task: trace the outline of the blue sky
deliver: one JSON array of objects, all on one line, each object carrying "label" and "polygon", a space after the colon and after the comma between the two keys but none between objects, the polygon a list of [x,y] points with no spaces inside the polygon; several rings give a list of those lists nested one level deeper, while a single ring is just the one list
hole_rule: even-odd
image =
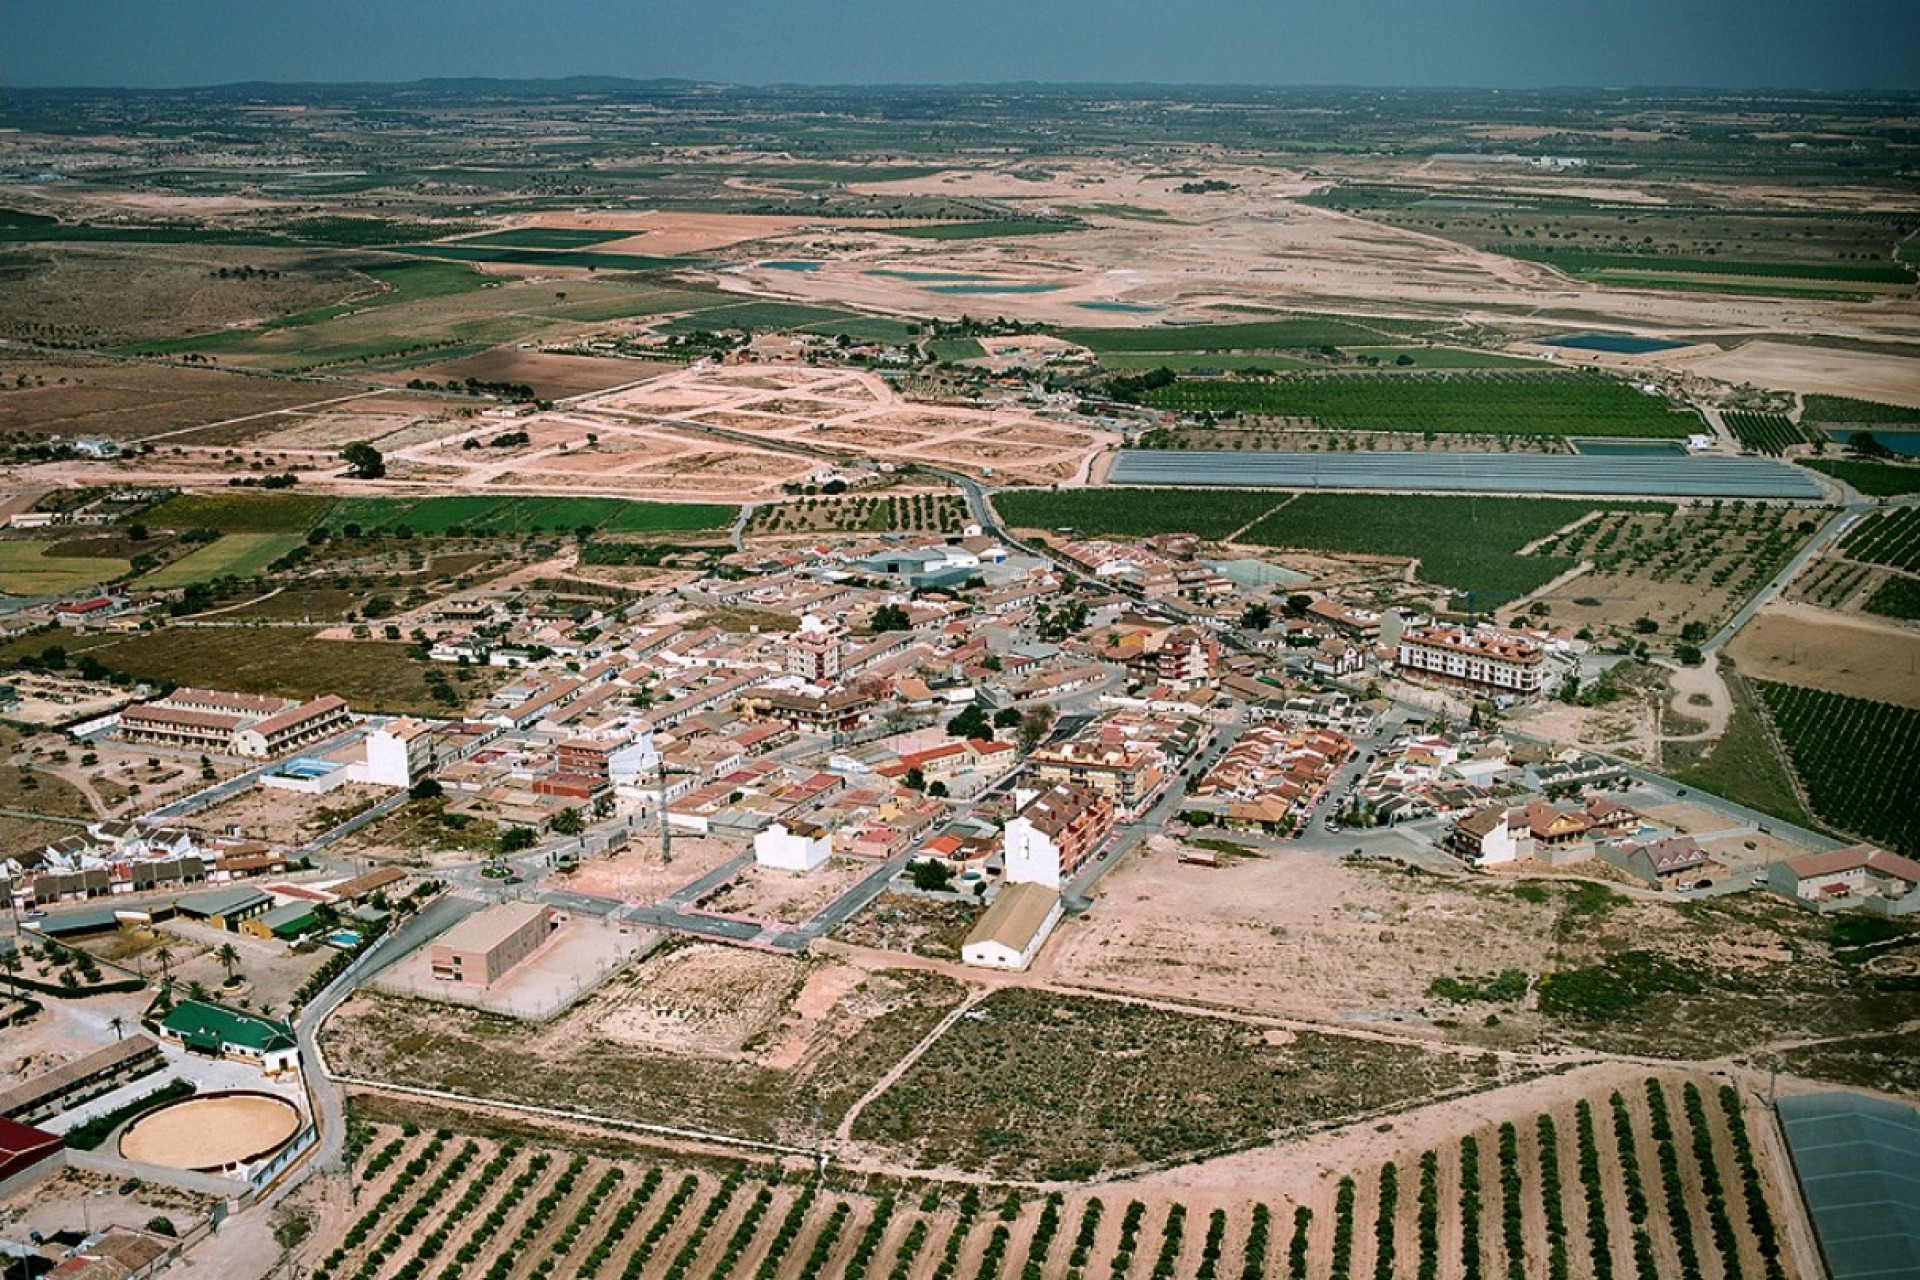
[{"label": "blue sky", "polygon": [[1580,86],[1839,89],[1920,87],[1920,3],[1915,0],[936,0],[703,0],[673,4],[636,0],[5,0],[0,13],[0,83],[12,86],[66,85],[168,87],[240,81],[394,81],[443,76],[551,77],[592,74],[764,83],[1118,82],[1503,87]]}]

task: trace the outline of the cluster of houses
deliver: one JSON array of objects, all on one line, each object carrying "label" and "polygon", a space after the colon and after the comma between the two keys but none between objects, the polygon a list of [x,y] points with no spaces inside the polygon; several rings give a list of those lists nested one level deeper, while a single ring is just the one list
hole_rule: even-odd
[{"label": "cluster of houses", "polygon": [[179,827],[134,820],[104,820],[44,846],[0,853],[0,899],[23,911],[58,903],[112,897],[152,891],[173,892],[204,884],[221,884],[286,870],[287,855],[261,842],[207,836]]}]

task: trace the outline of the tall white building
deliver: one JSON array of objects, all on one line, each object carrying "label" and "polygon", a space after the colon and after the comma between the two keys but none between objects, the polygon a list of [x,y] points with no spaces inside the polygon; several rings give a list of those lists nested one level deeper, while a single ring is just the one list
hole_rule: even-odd
[{"label": "tall white building", "polygon": [[799,629],[791,636],[786,653],[787,672],[817,685],[830,685],[838,679],[842,670],[842,638],[817,616],[809,614],[802,617]]},{"label": "tall white building", "polygon": [[816,825],[795,820],[791,822],[776,822],[756,834],[754,844],[756,865],[773,869],[804,873],[812,870],[827,861],[832,851],[832,833]]},{"label": "tall white building", "polygon": [[400,717],[370,732],[365,741],[364,782],[404,790],[430,773],[433,761],[430,724],[410,717]]}]

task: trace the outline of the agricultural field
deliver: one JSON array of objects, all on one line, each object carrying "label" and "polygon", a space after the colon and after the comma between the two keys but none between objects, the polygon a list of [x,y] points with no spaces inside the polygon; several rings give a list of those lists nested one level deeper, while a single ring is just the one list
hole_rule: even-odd
[{"label": "agricultural field", "polygon": [[1803,422],[1828,427],[1920,427],[1920,408],[1910,407],[1839,396],[1811,394],[1804,396]]},{"label": "agricultural field", "polygon": [[24,441],[90,436],[131,441],[251,415],[266,414],[337,397],[336,389],[256,378],[215,370],[14,350],[0,365],[0,431]]},{"label": "agricultural field", "polygon": [[280,493],[271,494],[183,493],[168,499],[143,514],[143,520],[155,526],[173,529],[214,529],[226,533],[303,533],[327,516],[337,500],[315,495]]},{"label": "agricultural field", "polygon": [[543,532],[572,532],[582,528],[611,533],[683,532],[723,528],[737,513],[734,507],[718,504],[662,504],[610,498],[567,498],[520,496],[461,496],[423,499],[350,498],[340,500],[323,518],[329,528],[342,532],[355,525],[364,534],[390,533],[404,528],[413,534],[433,536],[506,536]]},{"label": "agricultural field", "polygon": [[1251,353],[1354,346],[1376,346],[1432,327],[1422,322],[1371,318],[1316,316],[1250,322],[1134,328],[1065,328],[1057,335],[1102,357],[1115,353],[1206,352],[1221,353]]},{"label": "agricultural field", "polygon": [[1920,571],[1920,507],[1905,507],[1869,515],[1844,537],[1840,546],[1841,553],[1849,559],[1911,571]]},{"label": "agricultural field", "polygon": [[1862,608],[1867,612],[1886,617],[1909,621],[1920,620],[1920,581],[1909,577],[1889,576],[1863,602]]},{"label": "agricultural field", "polygon": [[625,230],[604,230],[537,227],[520,227],[461,238],[453,243],[460,245],[493,246],[533,249],[580,249],[613,240],[627,238],[631,233]]},{"label": "agricultural field", "polygon": [[890,235],[918,239],[953,241],[1057,234],[1084,229],[1082,225],[1074,222],[1021,218],[1007,218],[974,221],[904,226],[888,226],[875,229]]},{"label": "agricultural field", "polygon": [[1672,409],[1665,401],[1603,376],[1495,372],[1439,375],[1321,375],[1258,381],[1185,381],[1144,393],[1143,400],[1153,407],[1186,413],[1225,413],[1307,421],[1326,429],[1398,432],[1462,432],[1518,436],[1683,437],[1702,428],[1697,414]]},{"label": "agricultural field", "polygon": [[250,577],[258,573],[305,541],[297,534],[230,533],[181,557],[142,579],[141,586],[158,590],[178,588],[224,576]]},{"label": "agricultural field", "polygon": [[1742,261],[1594,252],[1529,246],[1506,246],[1499,250],[1506,255],[1553,266],[1577,277],[1604,281],[1617,276],[1691,276],[1796,281],[1830,281],[1842,283],[1911,286],[1916,282],[1912,271],[1899,265],[1835,262]]},{"label": "agricultural field", "polygon": [[1072,529],[1079,534],[1142,537],[1171,532],[1189,532],[1208,539],[1220,539],[1267,514],[1286,499],[1265,491],[1213,490],[1202,492],[1144,489],[1093,489],[1054,491],[1011,491],[994,494],[991,500],[1000,517],[1011,527],[1046,531]]},{"label": "agricultural field", "polygon": [[1641,617],[1652,617],[1667,640],[1682,638],[1684,628],[1694,627],[1696,642],[1718,627],[1786,565],[1824,521],[1824,516],[1762,505],[1719,501],[1685,506],[1608,511],[1542,543],[1537,553],[1593,564],[1593,569],[1548,596],[1555,620],[1565,625],[1619,626]]},{"label": "agricultural field", "polygon": [[[305,698],[331,693],[345,698],[356,711],[444,714],[446,708],[432,697],[425,676],[427,665],[409,657],[409,647],[398,642],[318,640],[305,629],[238,625],[164,629],[89,646],[87,651],[109,668],[163,686],[186,685]],[[485,694],[485,686],[475,685],[474,696]]]},{"label": "agricultural field", "polygon": [[650,257],[636,254],[568,249],[539,249],[468,243],[432,243],[397,246],[395,250],[420,256],[462,262],[556,268],[591,268],[595,270],[641,272],[674,270],[696,265],[693,259]]},{"label": "agricultural field", "polygon": [[561,1146],[538,1129],[385,1098],[355,1099],[354,1209],[338,1233],[316,1235],[299,1256],[315,1280],[392,1274],[414,1277],[549,1275],[591,1280],[731,1276],[764,1280],[944,1280],[956,1276],[1354,1277],[1367,1276],[1536,1276],[1559,1280],[1718,1275],[1780,1280],[1793,1273],[1782,1235],[1782,1176],[1753,1130],[1765,1120],[1732,1087],[1676,1076],[1621,1076],[1616,1087],[1583,1091],[1538,1111],[1509,1106],[1465,1133],[1427,1125],[1420,1140],[1388,1139],[1355,1160],[1276,1187],[1181,1186],[1152,1179],[1051,1192],[858,1176],[829,1166],[824,1179],[801,1166],[677,1160],[632,1147],[616,1136]]},{"label": "agricultural field", "polygon": [[1727,411],[1722,416],[1728,428],[1747,451],[1779,457],[1789,449],[1810,442],[1807,434],[1789,418],[1782,414]]},{"label": "agricultural field", "polygon": [[1784,684],[1759,683],[1762,699],[1813,807],[1824,821],[1910,856],[1920,856],[1920,810],[1913,802],[1920,793],[1920,710]]},{"label": "agricultural field", "polygon": [[1887,496],[1905,496],[1920,493],[1920,465],[1902,465],[1863,461],[1810,459],[1803,464],[1850,485],[1861,493],[1870,497]]},{"label": "agricultural field", "polygon": [[[1008,1177],[1079,1181],[1140,1165],[1193,1160],[1297,1132],[1488,1085],[1472,1062],[1400,1046],[1304,1031],[1280,1036],[1241,1022],[1179,1014],[1128,1003],[1013,988],[992,993],[934,1044],[893,1087],[860,1113],[852,1133],[857,1140],[904,1148],[922,1166],[966,1168]],[[938,1095],[943,1105],[931,1112],[919,1102]],[[1204,1098],[1190,1086],[1204,1078]]]},{"label": "agricultural field", "polygon": [[1422,581],[1486,596],[1488,604],[1535,590],[1578,563],[1572,556],[1543,552],[1521,555],[1521,549],[1604,507],[1585,501],[1535,499],[1302,494],[1284,503],[1238,538],[1249,544],[1304,550],[1417,558]]},{"label": "agricultural field", "polygon": [[965,500],[952,494],[916,494],[905,495],[803,498],[757,507],[745,530],[749,536],[826,532],[890,532],[958,533],[967,519]]},{"label": "agricultural field", "polygon": [[0,592],[18,596],[54,596],[67,594],[121,578],[131,571],[130,561],[121,558],[93,556],[51,555],[56,545],[50,541],[0,539]]},{"label": "agricultural field", "polygon": [[659,326],[658,332],[671,336],[739,329],[755,332],[781,332],[804,329],[831,329],[835,323],[857,323],[871,318],[838,309],[770,301],[738,301],[705,308],[691,315],[679,317]]}]

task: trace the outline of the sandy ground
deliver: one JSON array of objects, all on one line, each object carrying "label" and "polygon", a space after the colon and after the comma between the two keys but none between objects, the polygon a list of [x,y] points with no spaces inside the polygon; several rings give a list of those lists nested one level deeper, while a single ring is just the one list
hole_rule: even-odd
[{"label": "sandy ground", "polygon": [[298,1110],[284,1100],[262,1095],[240,1095],[187,1100],[141,1120],[121,1137],[120,1151],[127,1159],[183,1169],[205,1169],[257,1158],[292,1137],[302,1123]]},{"label": "sandy ground", "polygon": [[1394,873],[1344,866],[1327,855],[1278,850],[1213,868],[1178,864],[1172,841],[1156,841],[1160,849],[1133,853],[1102,881],[1093,911],[1064,923],[1032,969],[1039,980],[1163,997],[1266,1016],[1357,1023],[1403,1023],[1406,1030],[1430,1029],[1422,1012],[1429,982],[1437,976],[1488,975],[1513,967],[1533,972],[1554,967],[1553,917],[1513,898],[1494,885],[1457,886],[1429,876],[1413,881]]},{"label": "sandy ground", "polygon": [[537,214],[531,226],[570,229],[629,232],[629,237],[589,246],[593,252],[630,253],[647,256],[672,256],[789,234],[814,223],[803,218],[756,215],[703,213],[650,210],[638,212],[596,211],[559,211]]},{"label": "sandy ground", "polygon": [[388,789],[350,782],[323,795],[311,795],[254,785],[222,803],[195,815],[194,825],[209,831],[225,832],[234,827],[245,837],[296,847],[318,832],[315,819],[324,811],[343,813],[356,811],[391,795]]},{"label": "sandy ground", "polygon": [[548,936],[541,946],[489,988],[437,979],[431,973],[431,946],[418,949],[376,979],[374,987],[387,993],[448,1002],[530,1020],[547,1020],[598,985],[635,957],[657,945],[660,935],[650,930],[608,922],[600,918],[575,916]]},{"label": "sandy ground", "polygon": [[611,858],[595,858],[584,861],[566,882],[566,888],[579,893],[647,902],[657,901],[744,852],[735,842],[675,834],[671,864],[662,864],[658,833],[636,831],[628,847]]},{"label": "sandy ground", "polygon": [[1810,347],[1754,340],[1722,354],[1684,360],[1684,368],[1730,383],[1746,383],[1801,392],[1855,397],[1911,406],[1920,406],[1920,366],[1914,359],[1878,354]]},{"label": "sandy ground", "polygon": [[1803,685],[1852,696],[1920,708],[1920,631],[1888,622],[1878,622],[1798,603],[1769,603],[1742,629],[1727,648],[1744,674],[1757,679]]},{"label": "sandy ground", "polygon": [[744,869],[724,889],[700,902],[701,909],[710,912],[797,924],[808,919],[874,870],[873,864],[835,857],[807,874],[773,870],[754,865]]},{"label": "sandy ground", "polygon": [[696,1055],[727,1058],[745,1056],[746,1045],[776,1025],[805,974],[791,959],[761,952],[700,943],[652,958],[630,974],[629,982],[609,991],[597,1005],[594,1032],[622,1043]]}]

